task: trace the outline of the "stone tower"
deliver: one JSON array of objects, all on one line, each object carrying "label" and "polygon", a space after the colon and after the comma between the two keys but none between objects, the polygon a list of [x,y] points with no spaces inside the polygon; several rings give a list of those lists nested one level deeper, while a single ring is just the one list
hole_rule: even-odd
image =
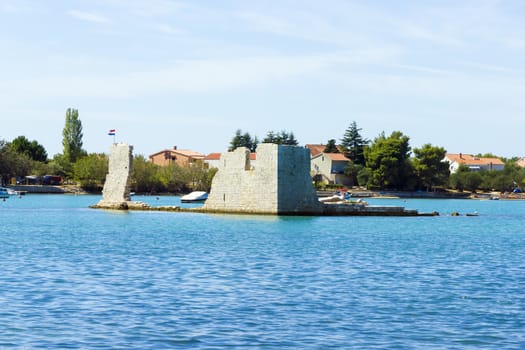
[{"label": "stone tower", "polygon": [[287,215],[314,215],[323,213],[323,205],[318,200],[310,174],[310,150],[301,147],[270,144],[260,144],[257,149],[257,158],[254,166],[250,161],[248,148],[239,148],[232,152],[224,153],[221,157],[218,171],[213,180],[210,194],[203,207],[206,211],[249,213]]},{"label": "stone tower", "polygon": [[111,145],[110,149],[108,173],[106,176],[106,180],[103,189],[103,198],[95,207],[105,208],[127,209],[130,202],[130,189],[129,185],[133,163],[132,146],[124,143],[115,143]]}]

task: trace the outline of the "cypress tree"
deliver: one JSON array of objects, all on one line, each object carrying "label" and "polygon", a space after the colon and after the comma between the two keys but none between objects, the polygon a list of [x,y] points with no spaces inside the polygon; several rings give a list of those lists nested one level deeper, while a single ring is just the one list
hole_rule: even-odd
[{"label": "cypress tree", "polygon": [[82,148],[83,144],[82,137],[83,137],[82,128],[82,124],[79,118],[77,109],[68,108],[66,112],[65,125],[63,131],[63,155],[69,162],[74,163],[78,159],[85,153]]}]

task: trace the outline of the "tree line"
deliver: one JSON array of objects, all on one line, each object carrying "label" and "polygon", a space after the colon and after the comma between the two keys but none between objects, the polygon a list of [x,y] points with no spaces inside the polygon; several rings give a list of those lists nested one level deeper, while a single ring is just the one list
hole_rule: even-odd
[{"label": "tree line", "polygon": [[[382,132],[372,140],[364,138],[361,134],[361,129],[354,120],[345,131],[340,140],[330,139],[326,142],[324,153],[343,153],[349,160],[344,172],[351,179],[352,185],[365,187],[369,189],[384,190],[418,190],[431,191],[447,188],[472,191],[478,190],[508,192],[525,185],[525,169],[517,166],[517,158],[509,159],[501,159],[506,163],[503,171],[486,170],[472,171],[467,166],[461,166],[456,173],[451,174],[448,163],[443,161],[447,152],[445,148],[428,143],[419,148],[411,148],[408,136],[399,131],[395,131],[388,135]],[[230,143],[229,151],[241,146],[249,148],[252,152],[256,150],[258,139],[238,129]],[[299,143],[295,138],[294,134],[283,131],[277,133],[270,131],[262,142],[298,145]],[[320,182],[315,185],[324,186]]]},{"label": "tree line", "polygon": [[[516,164],[516,158],[505,160],[505,167],[503,171],[491,171],[485,170],[474,172],[465,167],[460,167],[456,174],[450,174],[448,163],[443,162],[446,152],[445,148],[428,143],[419,148],[411,148],[408,136],[399,131],[395,131],[388,135],[383,132],[371,141],[361,135],[361,130],[353,120],[339,140],[331,139],[326,142],[324,153],[343,153],[349,160],[344,172],[351,180],[353,185],[382,190],[424,190],[429,191],[444,188],[473,191],[480,189],[485,190],[510,191],[525,184],[525,170]],[[44,147],[35,140],[30,140],[23,136],[19,136],[10,142],[0,139],[0,181],[2,185],[9,183],[12,178],[22,178],[28,175],[42,176],[47,174],[60,175],[66,183],[76,183],[86,191],[101,191],[108,169],[108,156],[103,153],[89,153],[83,149],[83,134],[82,123],[77,109],[67,108],[65,118],[65,123],[62,133],[63,152],[55,155],[50,160]],[[205,164],[197,162],[185,167],[174,164],[164,167],[153,164],[141,155],[135,155],[131,182],[134,192],[186,192],[190,190],[209,190],[216,169],[209,169]],[[247,147],[250,151],[255,152],[259,141],[257,137],[238,129],[229,143],[228,151],[232,151],[239,147]],[[299,142],[293,132],[284,131],[269,131],[261,142],[298,146]]]},{"label": "tree line", "polygon": [[[24,136],[18,136],[10,142],[0,139],[0,183],[4,186],[10,183],[13,178],[24,183],[25,176],[32,175],[39,177],[50,174],[61,176],[66,184],[76,184],[86,191],[91,192],[101,192],[108,170],[108,155],[101,153],[89,153],[83,149],[83,132],[82,123],[77,109],[67,108],[65,118],[65,123],[62,133],[62,140],[63,152],[55,155],[50,160],[44,147],[35,140],[31,141]],[[142,155],[134,155],[134,166],[131,176],[131,191],[146,193],[170,192],[174,193],[187,192],[193,190],[209,190],[216,169],[209,169],[202,163],[195,163],[185,167],[174,164],[164,167],[159,166],[150,162]]]}]

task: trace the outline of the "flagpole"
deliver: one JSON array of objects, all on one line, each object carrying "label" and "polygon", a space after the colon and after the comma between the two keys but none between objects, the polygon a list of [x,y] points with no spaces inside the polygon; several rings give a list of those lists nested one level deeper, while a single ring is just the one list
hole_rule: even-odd
[{"label": "flagpole", "polygon": [[108,133],[108,135],[113,136],[113,143],[116,144],[116,129],[110,129]]}]

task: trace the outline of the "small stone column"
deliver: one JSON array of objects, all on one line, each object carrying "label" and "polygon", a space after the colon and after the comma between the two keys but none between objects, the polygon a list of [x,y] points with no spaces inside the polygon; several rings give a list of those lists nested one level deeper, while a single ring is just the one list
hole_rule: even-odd
[{"label": "small stone column", "polygon": [[103,189],[103,198],[95,207],[99,208],[118,209],[128,209],[130,205],[134,204],[130,199],[130,187],[129,187],[133,162],[133,146],[123,143],[115,143],[110,146],[109,164],[108,169],[109,169]]}]

